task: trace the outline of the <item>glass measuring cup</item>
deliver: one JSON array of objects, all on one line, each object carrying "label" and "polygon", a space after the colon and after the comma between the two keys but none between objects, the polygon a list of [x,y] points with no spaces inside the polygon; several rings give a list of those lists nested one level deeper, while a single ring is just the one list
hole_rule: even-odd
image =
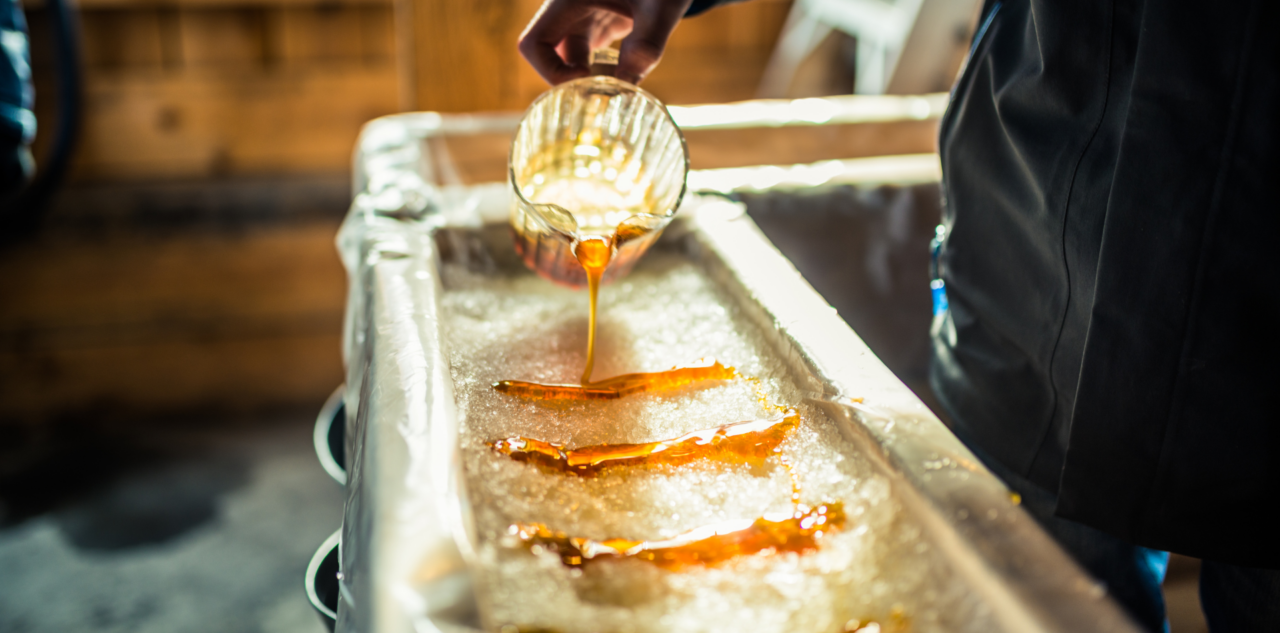
[{"label": "glass measuring cup", "polygon": [[607,282],[625,275],[669,223],[684,194],[689,155],[681,132],[659,100],[636,86],[608,76],[594,76],[563,83],[535,99],[522,119],[509,155],[509,178],[516,195],[511,217],[515,248],[527,266],[544,278],[569,287],[587,286],[587,274],[579,260],[582,244],[609,250],[601,281]]}]

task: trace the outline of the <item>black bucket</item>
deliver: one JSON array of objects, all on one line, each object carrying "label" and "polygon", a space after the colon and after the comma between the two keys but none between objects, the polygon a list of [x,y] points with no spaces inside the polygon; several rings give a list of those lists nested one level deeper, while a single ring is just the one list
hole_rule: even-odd
[{"label": "black bucket", "polygon": [[345,386],[340,386],[327,400],[317,417],[313,437],[314,444],[318,459],[326,472],[340,484],[345,486],[347,479],[347,473],[345,469],[344,449],[346,418],[344,399]]},{"label": "black bucket", "polygon": [[313,556],[307,568],[305,576],[305,590],[309,601],[318,614],[328,631],[333,632],[336,624],[336,611],[339,599],[339,544],[342,530],[338,530],[325,540]]}]

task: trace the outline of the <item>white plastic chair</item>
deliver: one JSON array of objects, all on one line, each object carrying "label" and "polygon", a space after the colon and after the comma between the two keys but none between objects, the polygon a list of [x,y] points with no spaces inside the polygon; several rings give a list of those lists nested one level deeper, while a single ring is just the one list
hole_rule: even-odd
[{"label": "white plastic chair", "polygon": [[919,94],[946,90],[953,78],[949,76],[957,46],[965,47],[974,19],[979,0],[795,0],[763,76],[758,92],[761,97],[784,97],[797,68],[835,28],[857,39],[854,94]]}]

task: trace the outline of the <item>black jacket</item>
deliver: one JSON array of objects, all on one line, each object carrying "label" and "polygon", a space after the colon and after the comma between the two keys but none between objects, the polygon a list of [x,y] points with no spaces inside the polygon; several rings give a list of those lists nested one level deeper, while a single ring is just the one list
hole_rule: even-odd
[{"label": "black jacket", "polygon": [[1212,3],[1147,0],[1012,0],[985,6],[983,24],[940,130],[947,232],[940,261],[951,309],[936,324],[932,384],[963,438],[1058,495],[1057,514],[1152,547],[1248,566],[1280,568],[1280,529],[1267,519],[1280,497],[1280,339],[1280,280],[1276,275],[1280,233],[1280,62],[1278,2],[1263,0]]}]

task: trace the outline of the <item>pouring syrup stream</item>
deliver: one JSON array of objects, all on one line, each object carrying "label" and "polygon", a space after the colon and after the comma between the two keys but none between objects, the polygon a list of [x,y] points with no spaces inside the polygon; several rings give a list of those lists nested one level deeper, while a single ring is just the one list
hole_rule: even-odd
[{"label": "pouring syrup stream", "polygon": [[581,239],[574,249],[574,253],[587,275],[590,305],[587,358],[586,365],[581,381],[583,386],[591,386],[591,376],[594,367],[598,296],[600,281],[604,272],[612,258],[615,247],[612,238],[600,236],[588,236]]}]

